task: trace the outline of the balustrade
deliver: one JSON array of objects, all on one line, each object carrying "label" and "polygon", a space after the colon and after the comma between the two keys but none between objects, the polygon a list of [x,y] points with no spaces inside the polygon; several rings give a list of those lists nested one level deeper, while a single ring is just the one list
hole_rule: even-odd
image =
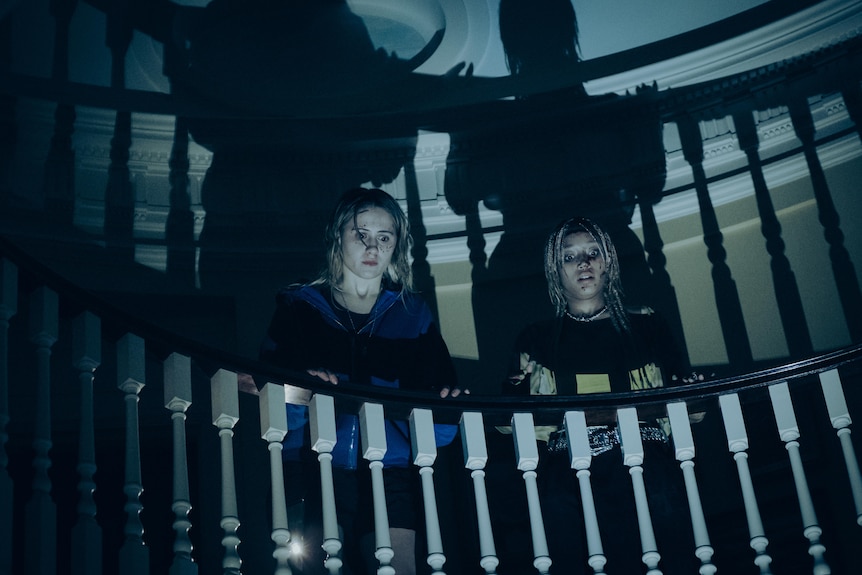
[{"label": "balustrade", "polygon": [[[536,424],[563,423],[568,433],[571,481],[578,486],[584,514],[570,520],[584,523],[584,566],[596,573],[614,573],[614,555],[606,556],[601,534],[613,533],[613,526],[599,525],[592,481],[588,422],[617,423],[622,449],[618,464],[629,468],[641,539],[629,542],[642,556],[646,573],[664,573],[660,526],[653,523],[644,475],[656,472],[645,457],[638,420],[667,415],[680,475],[666,479],[684,484],[688,505],[675,519],[692,530],[694,545],[688,552],[702,575],[739,571],[746,564],[764,573],[842,573],[855,563],[854,545],[862,539],[862,482],[851,432],[852,412],[860,407],[860,347],[856,347],[761,372],[683,387],[606,397],[513,399],[470,397],[450,401],[409,393],[404,398],[378,390],[324,388],[300,375],[284,380],[273,371],[257,395],[238,390],[237,367],[266,371],[267,367],[233,358],[216,368],[192,369],[193,364],[213,366],[217,356],[183,348],[179,341],[163,361],[153,350],[166,350],[166,342],[125,333],[113,345],[115,357],[103,361],[102,318],[89,311],[70,317],[58,313],[58,294],[44,287],[22,292],[20,305],[14,289],[6,285],[3,306],[7,318],[26,303],[28,326],[10,323],[3,369],[35,373],[35,389],[24,395],[18,389],[5,404],[11,460],[6,496],[30,492],[27,507],[2,514],[16,544],[2,558],[8,572],[55,572],[53,549],[70,537],[73,572],[148,573],[153,569],[182,573],[215,570],[235,574],[262,560],[245,556],[241,538],[270,538],[270,571],[280,574],[312,572],[294,543],[302,538],[302,523],[289,525],[286,499],[296,487],[282,470],[281,442],[287,433],[284,383],[310,387],[311,446],[318,454],[322,499],[324,564],[317,566],[333,575],[343,571],[342,539],[337,525],[331,463],[336,411],[347,409],[360,415],[363,456],[371,471],[378,574],[394,573],[383,480],[384,416],[409,420],[424,509],[424,561],[433,573],[505,573],[508,567],[497,553],[494,518],[511,511],[490,506],[485,486],[499,467],[488,469],[487,433],[497,434],[494,425],[511,424],[514,459],[502,463],[520,471],[529,515],[533,568],[539,573],[553,573],[554,558],[545,536],[547,528],[541,508]],[[64,383],[47,366],[54,347],[72,360],[78,375],[81,416],[74,434],[78,436],[77,474],[47,473],[67,443],[52,441],[51,422],[59,405],[51,406],[52,391]],[[105,477],[123,477],[120,483],[102,483],[95,453],[106,448],[100,429],[108,415],[94,408],[93,395],[113,378],[123,394],[112,401],[126,413],[125,457],[112,461],[122,472],[105,469]],[[257,450],[268,451],[271,512],[242,506],[247,476],[268,473],[263,469],[237,469],[233,454],[235,434],[258,436]],[[460,422],[459,446],[444,455],[461,457],[464,482],[436,473],[440,456],[434,437],[434,421]],[[119,549],[105,549],[99,520],[109,500],[98,493],[124,492],[125,534]],[[440,516],[437,507],[451,505],[453,485],[465,485],[475,507]],[[171,489],[144,486],[150,467],[173,477]],[[215,529],[196,525],[199,507],[220,510]],[[161,386],[167,414],[140,405]],[[241,417],[239,398],[259,401],[259,418]],[[218,444],[216,461],[197,456],[206,442]],[[13,353],[24,340],[35,346],[33,355]],[[17,279],[17,269],[4,259],[4,278]],[[447,548],[447,542],[470,535],[470,545]],[[172,554],[151,546],[169,541],[173,530]],[[209,407],[192,402],[192,394],[211,399]],[[29,399],[35,420],[16,402]],[[715,437],[723,429],[729,458]],[[70,489],[78,494],[71,501],[57,496]],[[57,340],[64,333],[72,333],[70,346]],[[219,481],[218,490],[203,489],[201,484]],[[24,458],[36,472],[21,472]],[[104,363],[116,370],[100,376]]]},{"label": "balustrade", "polygon": [[[501,466],[511,468],[528,517],[523,543],[535,572],[555,574],[555,558],[546,533],[562,527],[545,522],[535,424],[563,424],[569,437],[568,456],[583,512],[570,520],[583,523],[584,568],[597,574],[618,573],[606,539],[615,529],[600,522],[601,485],[593,481],[589,428],[594,422],[619,426],[618,465],[630,475],[639,538],[629,542],[649,575],[664,574],[670,557],[650,507],[648,475],[657,472],[644,452],[638,421],[667,416],[679,474],[666,479],[683,485],[688,505],[675,519],[694,536],[690,558],[701,574],[758,572],[776,574],[854,572],[862,536],[862,480],[850,417],[862,407],[862,298],[849,244],[817,150],[822,143],[860,131],[859,41],[850,39],[840,55],[817,53],[833,70],[815,90],[802,80],[809,71],[804,60],[782,64],[786,77],[775,80],[772,68],[733,78],[747,93],[709,96],[715,86],[655,94],[662,122],[677,125],[692,181],[685,186],[697,203],[724,345],[731,366],[754,370],[750,327],[757,318],[745,315],[727,251],[704,147],[703,121],[733,118],[752,185],[781,321],[792,363],[681,388],[577,398],[512,399],[474,395],[444,402],[422,394],[350,387],[324,388],[320,382],[218,352],[130,321],[99,302],[53,284],[53,276],[27,269],[23,275],[9,258],[0,261],[0,574],[117,573],[124,575],[213,573],[342,573],[347,556],[338,524],[332,464],[336,411],[360,415],[363,462],[370,469],[377,575],[393,575],[397,561],[390,536],[382,460],[387,449],[383,417],[409,420],[424,512],[419,572],[511,574],[506,544],[512,537],[494,521],[512,510],[492,505],[491,490]],[[121,7],[106,18],[112,60],[110,90],[68,84],[68,39],[76,1],[52,2],[56,25],[52,84],[22,81],[21,94],[51,99],[60,85],[40,192],[51,221],[67,230],[75,226],[75,135],[80,106],[116,107],[105,177],[103,235],[96,239],[128,263],[134,262],[136,189],[130,162],[138,111],[169,114],[175,120],[169,164],[170,209],[164,238],[168,273],[191,290],[199,273],[189,177],[190,124],[204,107],[160,94],[125,91],[125,64],[133,30]],[[803,302],[765,171],[774,158],[761,157],[760,136],[751,110],[788,105],[790,122],[801,143],[793,151],[807,168],[817,210],[851,347],[817,357]],[[299,489],[283,469],[282,442],[289,433],[285,414],[286,384],[307,388],[312,448],[317,454],[322,507],[322,541],[314,541],[288,511]],[[448,159],[446,198],[461,216],[474,285],[489,278],[487,244],[469,168],[488,159],[470,151],[469,140]],[[680,334],[683,326],[659,220],[661,189],[620,206],[638,202],[655,303]],[[413,265],[418,287],[432,298],[436,287],[428,258],[430,241],[415,164],[405,162],[406,202],[414,237]],[[21,203],[11,188],[17,122],[15,99],[0,93],[0,161],[0,207]],[[831,136],[819,136],[807,97],[842,91],[852,125]],[[437,448],[433,428],[440,421],[461,425],[454,446]],[[322,565],[303,561],[300,540],[323,547]],[[511,441],[512,460],[495,461],[491,441]],[[237,373],[254,373],[260,392],[239,389]],[[123,445],[111,441],[117,412],[124,414]],[[169,66],[178,66],[183,55],[167,45]],[[77,379],[73,387],[57,366],[71,367]],[[108,527],[114,516],[122,517],[117,538]],[[501,439],[498,426],[511,425],[514,433]],[[776,80],[786,84],[787,95],[773,89]],[[462,499],[471,505],[445,512]],[[57,400],[71,395],[78,400],[71,405]],[[124,103],[104,104],[120,93]]]}]

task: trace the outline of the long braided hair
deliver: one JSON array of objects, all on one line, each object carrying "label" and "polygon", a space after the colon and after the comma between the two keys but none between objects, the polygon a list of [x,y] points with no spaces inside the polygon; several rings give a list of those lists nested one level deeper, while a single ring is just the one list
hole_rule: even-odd
[{"label": "long braided hair", "polygon": [[631,330],[627,312],[623,303],[623,294],[619,262],[615,248],[608,234],[595,223],[585,217],[575,217],[559,223],[546,242],[544,266],[549,296],[555,308],[557,317],[562,317],[567,309],[567,300],[563,289],[561,276],[563,241],[570,233],[587,232],[598,245],[605,264],[605,276],[603,295],[612,323],[618,332],[628,334]]}]

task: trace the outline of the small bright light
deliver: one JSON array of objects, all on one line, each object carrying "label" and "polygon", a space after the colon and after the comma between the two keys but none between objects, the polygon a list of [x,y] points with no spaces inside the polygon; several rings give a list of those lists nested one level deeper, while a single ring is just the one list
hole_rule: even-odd
[{"label": "small bright light", "polygon": [[302,557],[304,552],[304,548],[300,540],[293,539],[289,542],[288,547],[291,557],[298,558]]}]

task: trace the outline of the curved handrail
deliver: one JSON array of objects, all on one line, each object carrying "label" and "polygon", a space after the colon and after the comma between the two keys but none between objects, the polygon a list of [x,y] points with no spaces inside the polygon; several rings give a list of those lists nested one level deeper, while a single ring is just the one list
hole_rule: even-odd
[{"label": "curved handrail", "polygon": [[[709,25],[639,47],[580,62],[576,69],[564,78],[554,77],[536,84],[536,80],[510,76],[494,77],[449,77],[415,73],[406,75],[398,81],[414,82],[417,94],[434,94],[429,102],[414,102],[411,109],[394,106],[390,109],[369,113],[312,115],[270,114],[254,113],[201,96],[191,97],[187,94],[154,92],[71,82],[0,71],[0,85],[5,93],[44,99],[66,104],[144,113],[163,114],[192,118],[205,118],[313,121],[318,122],[354,120],[359,122],[386,119],[399,122],[409,117],[419,126],[438,122],[435,117],[455,109],[465,109],[471,114],[475,113],[475,107],[509,98],[518,94],[535,94],[560,90],[681,56],[747,32],[816,5],[820,0],[794,0],[783,2],[768,2]],[[692,100],[704,99],[706,108],[714,106],[714,89],[736,86],[741,90],[757,90],[756,83],[763,82],[769,88],[772,83],[763,81],[764,74],[784,74],[779,63],[765,68],[665,91],[674,108],[679,101],[686,100],[690,113]],[[105,9],[106,5],[98,0],[88,0],[96,9]],[[286,100],[281,110],[293,110]]]},{"label": "curved handrail", "polygon": [[853,345],[755,371],[686,385],[623,393],[602,393],[578,396],[530,396],[524,397],[463,395],[457,398],[439,398],[433,393],[402,390],[395,392],[388,388],[342,383],[336,387],[298,371],[282,368],[230,353],[177,334],[135,316],[84,290],[34,259],[7,239],[0,235],[0,256],[7,257],[29,276],[33,283],[45,285],[73,303],[72,308],[90,311],[111,324],[119,334],[133,333],[146,340],[148,352],[163,358],[174,352],[191,357],[210,376],[220,368],[251,375],[259,387],[268,382],[288,385],[300,393],[291,394],[292,402],[303,403],[303,398],[318,393],[335,396],[341,406],[354,411],[364,402],[382,403],[391,417],[405,417],[416,407],[432,408],[439,422],[455,423],[464,411],[480,411],[490,424],[507,424],[513,412],[533,412],[539,423],[557,421],[566,410],[587,410],[595,422],[612,421],[616,408],[634,406],[647,415],[660,415],[667,402],[686,401],[696,407],[719,395],[764,387],[776,382],[797,379],[862,360],[862,344]]}]

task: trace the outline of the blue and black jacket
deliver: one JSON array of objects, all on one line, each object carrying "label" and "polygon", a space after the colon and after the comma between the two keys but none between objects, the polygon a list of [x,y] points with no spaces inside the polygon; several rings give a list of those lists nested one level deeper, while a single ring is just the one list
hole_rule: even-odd
[{"label": "blue and black jacket", "polygon": [[[336,373],[340,381],[401,389],[434,391],[446,387],[456,388],[456,375],[448,350],[428,306],[416,294],[383,289],[365,324],[355,331],[343,314],[335,310],[329,298],[329,287],[306,285],[281,290],[276,297],[277,306],[261,350],[261,359],[279,366],[297,370],[324,368]],[[333,452],[333,466],[355,469],[360,451],[358,417],[351,414],[337,414],[337,442]],[[387,467],[408,467],[412,461],[408,422],[386,420],[387,451],[382,462]],[[295,459],[308,444],[308,424],[307,407],[287,404],[289,433],[284,442],[284,458]],[[455,425],[436,425],[437,442],[440,447],[451,442],[457,430]]]}]

